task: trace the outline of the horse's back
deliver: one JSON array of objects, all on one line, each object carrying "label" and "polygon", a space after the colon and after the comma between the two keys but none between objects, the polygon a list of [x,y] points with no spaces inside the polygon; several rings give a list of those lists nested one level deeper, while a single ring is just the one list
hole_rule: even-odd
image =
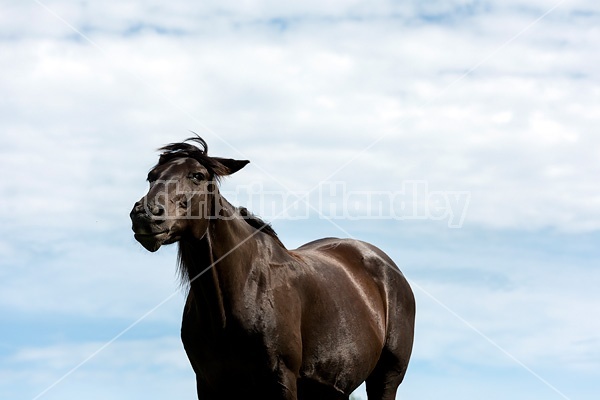
[{"label": "horse's back", "polygon": [[354,239],[343,239],[330,237],[313,241],[305,244],[292,252],[298,255],[304,255],[308,256],[312,255],[321,256],[340,261],[346,268],[358,268],[363,269],[375,279],[395,286],[399,286],[397,290],[412,292],[404,276],[398,267],[390,257],[383,251],[379,248],[367,242]]},{"label": "horse's back", "polygon": [[[343,268],[350,273],[358,273],[365,272],[375,281],[380,284],[388,290],[395,291],[405,294],[402,300],[409,303],[414,301],[411,288],[399,268],[389,256],[379,248],[367,242],[354,239],[343,239],[331,237],[313,241],[305,244],[291,252],[307,260],[312,259],[312,264],[316,260],[317,268],[327,268],[331,266],[330,260],[335,260],[334,265]],[[322,262],[319,267],[319,258]]]}]

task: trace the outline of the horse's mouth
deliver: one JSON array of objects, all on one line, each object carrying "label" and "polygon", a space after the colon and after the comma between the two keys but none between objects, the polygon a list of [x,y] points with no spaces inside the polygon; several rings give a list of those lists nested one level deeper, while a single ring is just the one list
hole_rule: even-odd
[{"label": "horse's mouth", "polygon": [[150,252],[154,252],[158,250],[163,243],[167,240],[169,235],[169,230],[165,231],[145,233],[134,233],[134,238],[145,248]]}]

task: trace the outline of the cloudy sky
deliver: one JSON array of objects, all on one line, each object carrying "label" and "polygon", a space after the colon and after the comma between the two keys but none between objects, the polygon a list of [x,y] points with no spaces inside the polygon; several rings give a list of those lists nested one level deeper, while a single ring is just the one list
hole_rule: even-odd
[{"label": "cloudy sky", "polygon": [[0,399],[195,399],[194,377],[178,337],[184,296],[177,282],[174,245],[150,255],[132,238],[128,212],[146,190],[145,174],[157,159],[156,147],[200,133],[213,155],[252,160],[246,168],[223,183],[222,189],[233,203],[246,206],[270,220],[288,248],[324,236],[354,237],[373,242],[391,255],[413,285],[418,305],[416,341],[410,368],[397,396],[403,399],[595,399],[600,389],[600,249],[600,135],[595,131],[600,124],[600,3],[589,0],[302,1],[123,1],[3,0],[0,4],[0,199]]}]

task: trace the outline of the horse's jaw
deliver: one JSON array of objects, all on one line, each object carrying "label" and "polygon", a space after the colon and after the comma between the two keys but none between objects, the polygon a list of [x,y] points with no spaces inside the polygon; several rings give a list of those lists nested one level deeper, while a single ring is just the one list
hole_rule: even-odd
[{"label": "horse's jaw", "polygon": [[148,234],[142,233],[135,233],[134,238],[147,250],[151,252],[155,252],[164,244],[169,244],[174,242],[170,240],[169,232],[161,232],[159,233]]}]

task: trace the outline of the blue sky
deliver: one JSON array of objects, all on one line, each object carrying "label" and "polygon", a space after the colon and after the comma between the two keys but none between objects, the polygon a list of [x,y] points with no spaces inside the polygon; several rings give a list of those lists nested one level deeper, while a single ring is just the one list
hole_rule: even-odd
[{"label": "blue sky", "polygon": [[[4,1],[0,7],[0,196],[0,399],[195,398],[194,378],[178,336],[184,297],[177,281],[174,245],[150,255],[132,238],[128,212],[146,190],[145,173],[157,161],[156,147],[199,133],[207,140],[211,154],[252,160],[250,165],[222,184],[232,203],[247,206],[271,222],[289,248],[323,236],[355,237],[374,243],[390,254],[413,285],[418,305],[416,341],[412,360],[398,399],[594,399],[600,390],[599,249],[600,231],[600,137],[596,131],[600,121],[599,30],[600,6],[593,1],[324,1],[285,2],[265,1],[77,2],[49,1]],[[393,193],[409,207],[391,218],[370,218],[365,194]],[[457,227],[446,213],[436,215],[433,194],[468,194],[452,211],[465,211]],[[319,203],[316,187],[341,183],[345,190],[333,204]],[[280,213],[283,203],[309,192],[306,214]],[[331,220],[331,207],[349,206],[354,212]],[[407,195],[410,182],[426,184],[424,195]],[[429,210],[422,219],[405,210]]]}]

